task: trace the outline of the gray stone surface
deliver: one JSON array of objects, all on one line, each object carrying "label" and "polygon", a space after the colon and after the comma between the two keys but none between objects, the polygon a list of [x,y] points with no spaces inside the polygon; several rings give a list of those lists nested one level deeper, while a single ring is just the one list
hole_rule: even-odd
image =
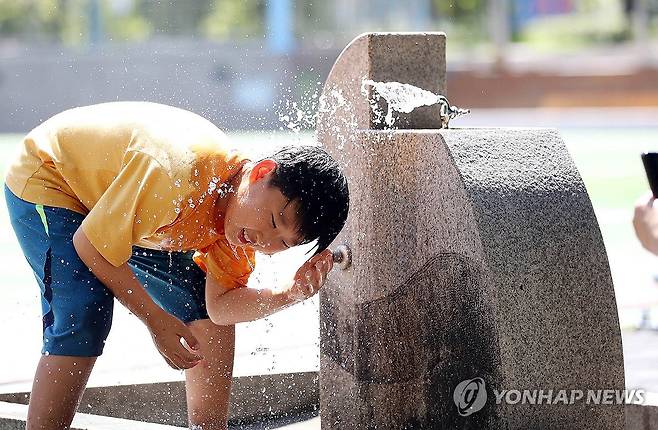
[{"label": "gray stone surface", "polygon": [[[313,414],[318,408],[319,397],[318,376],[316,372],[250,376],[233,378],[231,389],[229,416],[229,423],[234,426],[258,421],[275,420],[282,417],[292,417],[291,422],[296,421],[296,417],[301,414]],[[187,427],[187,415],[184,382],[177,381],[164,383],[144,384],[89,388],[85,391],[79,409],[79,413],[89,414],[183,427]],[[0,394],[0,402],[10,402],[14,404],[27,404],[29,400],[29,393],[15,393],[11,394]]]},{"label": "gray stone surface", "polygon": [[[365,36],[368,47],[368,78],[376,82],[398,81],[400,76],[406,76],[404,83],[413,85],[435,93],[447,96],[446,79],[445,34],[441,33],[407,33],[402,36],[392,37],[390,33],[370,33]],[[439,105],[418,107],[411,114],[399,113],[394,114],[395,122],[399,128],[410,129],[440,128],[439,115]],[[371,117],[369,128],[382,129],[384,124]],[[378,103],[381,110],[386,113],[387,105],[385,100],[381,99]],[[373,89],[369,88],[368,93],[372,95]]]},{"label": "gray stone surface", "polygon": [[652,430],[650,417],[647,415],[650,415],[650,407],[639,405],[626,405],[625,410],[625,430]]},{"label": "gray stone surface", "polygon": [[[183,428],[174,426],[159,424],[141,422],[118,418],[79,413],[75,417],[70,428],[72,430],[173,430]],[[0,402],[0,430],[21,430],[25,429],[25,422],[27,415],[27,406],[13,403]]]},{"label": "gray stone surface", "polygon": [[625,407],[625,430],[658,430],[658,395],[654,392],[646,392],[643,404],[627,404]]},{"label": "gray stone surface", "polygon": [[[550,129],[419,129],[414,124],[438,128],[438,114],[430,121],[427,111],[414,111],[397,124],[416,129],[381,130],[359,89],[363,78],[377,80],[373,73],[393,57],[403,65],[386,79],[445,93],[444,56],[418,55],[436,45],[444,50],[444,34],[364,34],[349,45],[338,60],[325,85],[317,128],[319,140],[340,163],[348,176],[352,205],[346,226],[333,245],[347,244],[353,252],[353,264],[348,270],[335,272],[321,292],[321,353],[320,398],[322,428],[510,428],[621,429],[624,425],[623,406],[555,405],[496,405],[493,389],[624,389],[622,345],[611,277],[601,236],[586,189],[559,135]],[[483,409],[468,416],[459,415],[452,398],[457,383],[477,376],[485,380],[488,399]],[[440,63],[436,69],[426,67],[431,60]]]}]

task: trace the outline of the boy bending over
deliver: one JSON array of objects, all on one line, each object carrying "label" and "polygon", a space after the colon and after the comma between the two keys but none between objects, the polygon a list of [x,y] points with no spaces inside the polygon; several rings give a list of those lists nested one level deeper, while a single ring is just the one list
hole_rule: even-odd
[{"label": "boy bending over", "polygon": [[[204,429],[226,428],[234,351],[234,324],[259,319],[314,295],[324,283],[334,261],[328,247],[345,224],[349,202],[347,183],[336,162],[323,150],[314,146],[287,147],[256,163],[229,149],[226,136],[215,125],[190,112],[159,104],[140,102],[114,102],[78,108],[60,113],[31,131],[24,139],[20,156],[10,167],[6,178],[5,195],[13,228],[40,287],[43,316],[43,349],[31,392],[27,429],[59,429],[69,427],[97,356],[101,355],[110,328],[114,296],[146,325],[160,354],[174,369],[185,369],[189,424]],[[270,254],[317,240],[315,255],[300,267],[293,279],[284,287],[259,290],[245,287],[254,266],[254,251]]]}]

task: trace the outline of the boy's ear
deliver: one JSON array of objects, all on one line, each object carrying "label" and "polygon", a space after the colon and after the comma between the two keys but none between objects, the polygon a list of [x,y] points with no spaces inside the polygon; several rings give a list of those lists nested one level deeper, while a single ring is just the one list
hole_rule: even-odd
[{"label": "boy's ear", "polygon": [[276,161],[272,159],[265,159],[260,161],[254,165],[249,176],[249,184],[253,183],[265,177],[269,174],[275,170],[278,165]]}]

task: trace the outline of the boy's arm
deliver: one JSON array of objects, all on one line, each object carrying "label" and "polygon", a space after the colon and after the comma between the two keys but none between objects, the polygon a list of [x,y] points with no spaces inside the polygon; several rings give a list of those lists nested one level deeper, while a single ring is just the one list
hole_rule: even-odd
[{"label": "boy's arm", "polygon": [[104,258],[89,241],[82,228],[78,228],[73,237],[73,244],[80,258],[103,284],[113,293],[115,297],[147,326],[159,351],[171,367],[178,368],[191,368],[202,358],[188,351],[180,342],[180,337],[184,338],[187,344],[194,349],[198,348],[198,342],[189,329],[185,324],[159,307],[149,296],[126,262],[116,268]]},{"label": "boy's arm", "polygon": [[327,274],[333,266],[333,258],[330,250],[326,250],[307,261],[298,270],[294,278],[282,289],[226,288],[218,283],[210,274],[206,278],[206,307],[211,320],[218,325],[232,325],[238,323],[256,320],[272,314],[284,308],[313,296],[325,282]]}]

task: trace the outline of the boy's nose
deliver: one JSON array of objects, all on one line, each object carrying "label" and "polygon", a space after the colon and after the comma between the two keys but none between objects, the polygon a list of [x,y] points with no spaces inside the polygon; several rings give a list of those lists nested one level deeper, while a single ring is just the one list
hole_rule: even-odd
[{"label": "boy's nose", "polygon": [[250,229],[246,229],[246,234],[248,237],[249,243],[250,241],[253,246],[261,246],[262,241],[262,237],[259,233],[254,230]]},{"label": "boy's nose", "polygon": [[267,250],[271,247],[273,243],[276,243],[274,237],[269,235],[262,234],[261,236],[259,233],[257,243],[259,247],[263,248],[263,249]]},{"label": "boy's nose", "polygon": [[268,240],[262,233],[258,232],[254,232],[254,244],[259,247],[265,247],[267,246],[269,242]]}]

